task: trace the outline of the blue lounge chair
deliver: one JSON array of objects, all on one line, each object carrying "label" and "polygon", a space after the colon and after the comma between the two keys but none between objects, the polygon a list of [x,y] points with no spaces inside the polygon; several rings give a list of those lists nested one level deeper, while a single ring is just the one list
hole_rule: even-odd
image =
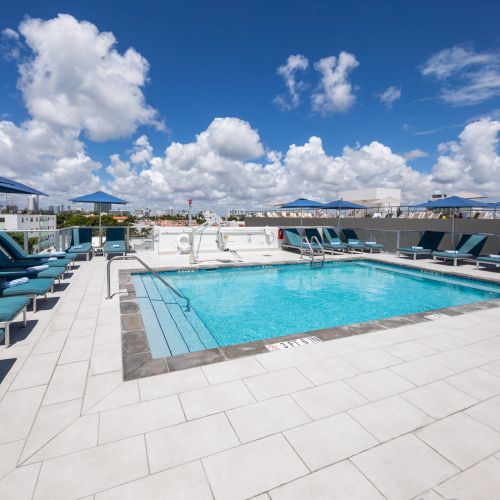
[{"label": "blue lounge chair", "polygon": [[338,245],[333,245],[327,240],[325,238],[324,234],[325,230],[323,228],[323,235],[322,237],[318,229],[314,228],[305,228],[305,234],[308,239],[311,243],[315,243],[319,242],[319,243],[324,250],[332,254],[340,251],[343,245],[345,249],[345,246],[344,244]]},{"label": "blue lounge chair", "polygon": [[499,266],[500,268],[500,251],[499,254],[495,255],[494,254],[478,256],[476,259],[476,269],[480,269],[479,268],[481,264],[486,265],[493,265],[498,268]]},{"label": "blue lounge chair", "polygon": [[287,228],[284,230],[286,238],[286,243],[283,244],[283,248],[289,248],[295,250],[300,251],[300,259],[305,255],[323,255],[324,253],[322,246],[314,242],[310,242],[306,237],[302,237],[299,232],[298,228]]},{"label": "blue lounge chair", "polygon": [[415,246],[407,247],[403,247],[397,248],[398,257],[402,254],[408,255],[412,255],[414,261],[419,256],[423,255],[428,256],[432,254],[432,252],[436,251],[444,235],[444,232],[429,231],[425,231],[422,235],[419,241]]},{"label": "blue lounge chair", "polygon": [[[28,254],[8,233],[0,232],[0,244],[9,255],[15,260],[21,261],[25,260],[30,261],[35,261],[44,260],[51,257],[50,253],[45,254],[41,253],[37,254]],[[58,262],[56,267],[66,267],[74,261],[76,257],[75,255],[67,254],[62,255],[57,255],[52,258],[57,258]]]},{"label": "blue lounge chair", "polygon": [[23,312],[23,318],[24,326],[26,326],[26,310],[29,303],[29,298],[21,296],[16,297],[8,297],[0,298],[0,324],[2,327],[0,330],[0,341],[2,337],[4,337],[5,343],[5,347],[9,347],[10,343],[10,324],[20,312]]},{"label": "blue lounge chair", "polygon": [[459,260],[470,260],[476,257],[478,257],[486,241],[487,237],[485,236],[476,234],[472,235],[464,234],[454,250],[442,251],[435,251],[431,254],[435,263],[437,259],[448,260],[452,260],[455,267]]},{"label": "blue lounge chair", "polygon": [[112,254],[119,254],[126,255],[127,251],[125,241],[125,228],[121,227],[117,227],[115,228],[108,228],[106,231],[106,240],[103,252],[105,255]]},{"label": "blue lounge chair", "polygon": [[364,250],[369,250],[371,254],[375,250],[380,252],[384,249],[384,245],[380,243],[372,242],[364,242],[359,239],[355,231],[351,229],[343,229],[343,233],[345,237],[347,242],[347,246],[349,250],[360,250],[361,252]]},{"label": "blue lounge chair", "polygon": [[85,254],[87,262],[93,252],[92,241],[92,228],[74,228],[72,231],[72,235],[71,246],[66,251],[66,253],[75,255],[75,257]]},{"label": "blue lounge chair", "polygon": [[335,230],[336,229],[326,227],[322,229],[323,235],[323,246],[328,245],[332,250],[337,251],[341,251],[343,252],[348,249],[347,245],[343,242],[341,240]]},{"label": "blue lounge chair", "polygon": [[15,269],[11,266],[8,265],[4,266],[5,255],[0,250],[0,279],[15,279],[20,277],[37,278],[50,278],[58,280],[58,285],[63,278],[66,272],[66,268],[62,267],[49,267],[46,269],[40,270],[32,269],[30,268],[39,266],[34,266],[20,267]]},{"label": "blue lounge chair", "polygon": [[25,296],[31,298],[33,301],[33,312],[36,312],[37,308],[37,297],[42,296],[46,297],[47,293],[51,290],[53,290],[54,283],[54,279],[48,278],[34,278],[25,283],[12,287],[6,288],[0,287],[0,297],[8,297]]}]

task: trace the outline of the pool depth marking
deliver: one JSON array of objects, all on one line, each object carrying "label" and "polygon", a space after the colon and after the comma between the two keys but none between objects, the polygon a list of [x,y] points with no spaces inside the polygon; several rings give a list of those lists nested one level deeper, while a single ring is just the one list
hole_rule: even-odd
[{"label": "pool depth marking", "polygon": [[309,336],[307,337],[299,338],[297,339],[270,344],[266,344],[265,347],[270,351],[292,348],[300,347],[306,345],[314,344],[315,343],[322,342],[322,340],[315,336]]}]

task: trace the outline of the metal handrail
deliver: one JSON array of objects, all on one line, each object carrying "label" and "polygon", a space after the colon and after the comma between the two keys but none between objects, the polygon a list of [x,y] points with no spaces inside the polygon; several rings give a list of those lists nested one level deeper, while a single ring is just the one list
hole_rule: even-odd
[{"label": "metal handrail", "polygon": [[155,271],[148,266],[143,260],[138,257],[134,255],[127,255],[125,256],[115,256],[108,260],[107,265],[107,299],[111,299],[111,294],[110,271],[111,263],[116,260],[136,260],[140,262],[146,269],[146,270],[152,274],[157,278],[173,292],[180,298],[186,301],[186,310],[190,311],[191,306],[191,302],[189,298],[185,296],[165,280]]},{"label": "metal handrail", "polygon": [[319,240],[316,236],[314,236],[311,238],[311,242],[314,244],[316,239],[316,244],[320,247],[322,255],[322,259],[324,262],[325,258],[325,251]]}]

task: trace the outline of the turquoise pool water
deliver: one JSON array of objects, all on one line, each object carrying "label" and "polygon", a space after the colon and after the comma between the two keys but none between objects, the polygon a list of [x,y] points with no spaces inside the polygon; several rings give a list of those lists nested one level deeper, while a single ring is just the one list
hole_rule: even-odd
[{"label": "turquoise pool water", "polygon": [[221,346],[225,346],[349,324],[500,298],[500,286],[485,282],[432,274],[395,266],[356,261],[348,263],[327,263],[321,267],[306,265],[286,265],[163,273],[163,277],[191,299],[192,308],[190,312],[185,311],[184,303],[174,295],[158,280],[147,274],[133,275],[137,296],[154,358]]}]

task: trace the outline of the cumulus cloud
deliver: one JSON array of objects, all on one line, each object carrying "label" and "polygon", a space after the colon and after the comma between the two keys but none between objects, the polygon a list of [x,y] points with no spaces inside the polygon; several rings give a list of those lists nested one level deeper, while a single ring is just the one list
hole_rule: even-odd
[{"label": "cumulus cloud", "polygon": [[315,63],[314,67],[321,75],[321,79],[320,84],[316,92],[311,96],[313,110],[323,114],[328,114],[338,112],[345,112],[355,103],[356,97],[353,92],[352,84],[347,79],[351,71],[355,69],[359,64],[354,55],[344,51],[339,54],[338,58],[334,56],[324,58]]},{"label": "cumulus cloud", "polygon": [[409,161],[420,158],[427,157],[428,155],[426,152],[418,148],[405,152],[403,156],[407,161]]},{"label": "cumulus cloud", "polygon": [[458,186],[463,189],[474,190],[481,188],[484,192],[494,194],[500,192],[500,158],[497,153],[498,141],[498,134],[500,130],[500,121],[485,118],[467,125],[459,135],[459,140],[440,144],[437,150],[441,153],[432,171],[433,178],[438,183],[453,187]]},{"label": "cumulus cloud", "polygon": [[457,106],[471,105],[480,103],[500,95],[500,51],[490,51],[476,52],[471,45],[464,45],[444,49],[434,54],[422,65],[421,70],[422,75],[433,78],[441,84],[440,97],[446,103]]},{"label": "cumulus cloud", "polygon": [[[7,120],[0,121],[0,174],[21,180],[36,179],[36,186],[50,193],[61,202],[82,189],[93,190],[103,186],[97,172],[103,167],[86,153],[86,145],[81,139],[82,133],[94,140],[104,140],[131,135],[141,123],[162,127],[156,120],[156,111],[146,103],[142,90],[147,80],[148,62],[132,48],[121,54],[114,48],[116,41],[112,34],[101,32],[92,24],[67,15],[60,15],[52,20],[28,19],[20,23],[19,32],[9,29],[3,30],[3,40],[9,43],[5,52],[17,61],[20,74],[18,85],[31,118],[19,125]],[[144,137],[140,137],[134,145],[131,162],[147,162],[152,156],[152,150]],[[20,46],[30,54],[20,56]]]},{"label": "cumulus cloud", "polygon": [[115,49],[116,40],[112,33],[99,31],[94,24],[84,21],[79,21],[70,15],[62,14],[51,20],[27,19],[21,23],[19,30],[33,55],[19,65],[20,77],[18,85],[22,93],[28,110],[34,119],[58,129],[71,129],[82,131],[92,140],[102,141],[130,135],[142,124],[161,126],[157,119],[157,112],[146,103],[142,88],[146,83],[149,64],[135,49],[129,48],[122,54]]},{"label": "cumulus cloud", "polygon": [[286,64],[278,67],[277,72],[283,79],[288,91],[288,97],[282,95],[278,95],[273,102],[286,111],[296,108],[300,102],[300,93],[304,90],[306,86],[304,82],[296,79],[296,73],[307,69],[309,65],[309,61],[305,56],[298,54],[288,56]]},{"label": "cumulus cloud", "polygon": [[381,103],[385,105],[387,108],[391,108],[397,100],[401,99],[401,90],[394,86],[389,86],[385,91],[381,93],[378,97]]}]

